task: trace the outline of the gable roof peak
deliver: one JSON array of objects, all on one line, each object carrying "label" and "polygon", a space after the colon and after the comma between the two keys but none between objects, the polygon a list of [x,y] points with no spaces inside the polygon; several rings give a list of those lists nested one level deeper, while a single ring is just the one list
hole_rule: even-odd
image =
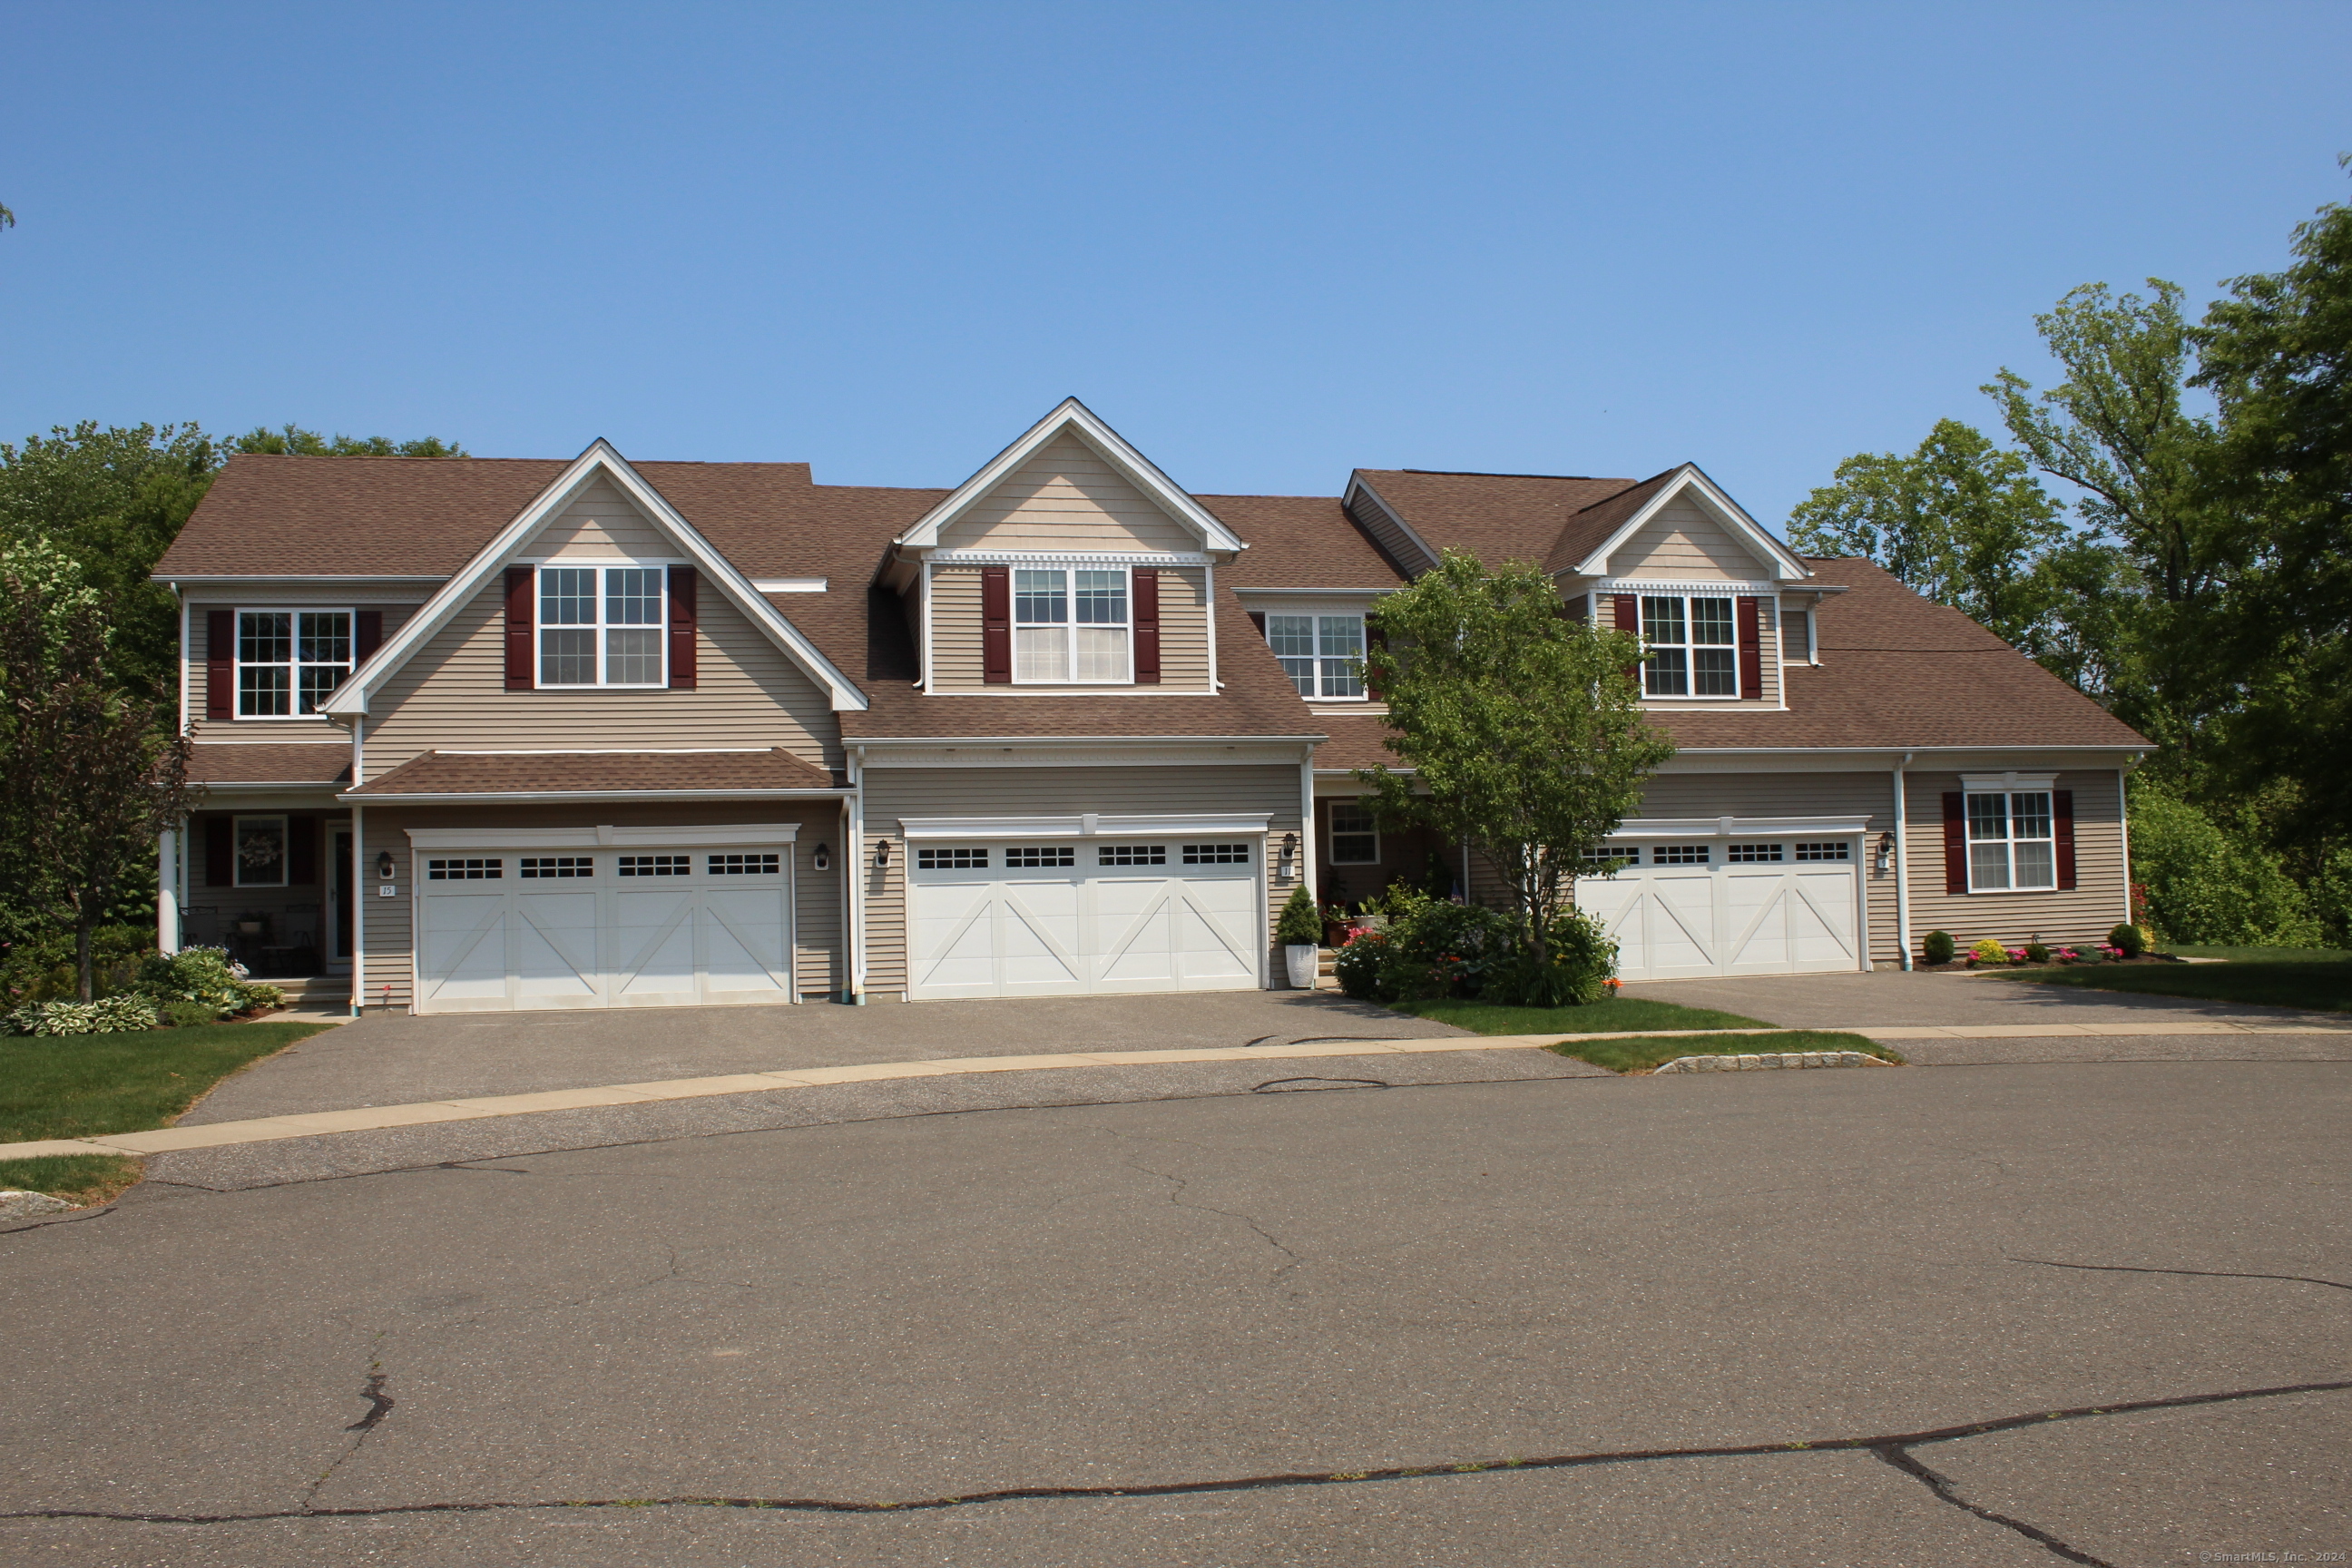
[{"label": "gable roof peak", "polygon": [[1071,434],[1171,517],[1199,535],[1204,549],[1237,552],[1247,548],[1223,522],[1075,396],[1066,397],[892,542],[896,547],[922,549],[937,546],[940,531],[980,502],[1031,456],[1059,437]]}]

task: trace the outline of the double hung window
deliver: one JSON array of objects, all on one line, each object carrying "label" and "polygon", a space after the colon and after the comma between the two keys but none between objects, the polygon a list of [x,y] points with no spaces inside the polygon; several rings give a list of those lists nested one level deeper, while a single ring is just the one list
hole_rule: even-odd
[{"label": "double hung window", "polygon": [[1362,673],[1367,639],[1362,616],[1268,615],[1265,637],[1302,698],[1361,698],[1364,694]]},{"label": "double hung window", "polygon": [[1334,801],[1329,807],[1328,851],[1331,865],[1361,865],[1377,864],[1381,858],[1376,819],[1359,801]]},{"label": "double hung window", "polygon": [[316,713],[328,695],[351,671],[352,665],[352,613],[347,610],[239,611],[236,651],[238,718],[288,718]]},{"label": "double hung window", "polygon": [[542,687],[658,687],[666,684],[667,599],[665,569],[657,566],[549,566],[539,568],[539,685]]},{"label": "double hung window", "polygon": [[1125,568],[1018,568],[1013,574],[1014,679],[1021,682],[1127,683],[1132,680],[1129,577]]},{"label": "double hung window", "polygon": [[2044,890],[2055,889],[2057,866],[2051,792],[1970,793],[1966,796],[1969,890]]},{"label": "double hung window", "polygon": [[1643,638],[1649,651],[1644,667],[1644,692],[1651,697],[1737,698],[1739,694],[1733,601],[1729,596],[1642,595]]}]

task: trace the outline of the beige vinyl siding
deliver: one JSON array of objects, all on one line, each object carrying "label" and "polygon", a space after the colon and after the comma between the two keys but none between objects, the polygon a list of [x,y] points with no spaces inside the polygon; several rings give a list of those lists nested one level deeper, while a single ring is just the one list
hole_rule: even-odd
[{"label": "beige vinyl siding", "polygon": [[782,747],[820,765],[839,766],[838,730],[826,695],[734,605],[706,583],[698,605],[697,689],[583,689],[506,691],[503,586],[495,577],[373,695],[366,733],[365,767],[372,779],[426,750],[583,750]]},{"label": "beige vinyl siding", "polygon": [[1914,772],[1907,775],[1912,935],[1915,946],[1931,930],[1949,932],[1963,953],[1975,942],[1989,936],[2016,946],[2034,938],[2053,945],[2103,940],[2113,926],[2127,919],[2118,776],[2113,769],[2059,773],[2053,788],[2073,791],[2077,886],[2070,891],[1947,893],[1942,795],[1963,789],[1959,774]]},{"label": "beige vinyl siding", "polygon": [[[1295,883],[1275,874],[1283,837],[1302,830],[1300,770],[1292,764],[1241,766],[1105,766],[957,769],[868,767],[864,773],[866,830],[861,872],[866,879],[866,990],[871,994],[903,996],[907,985],[905,845],[900,817],[1117,813],[1269,812],[1268,863],[1261,868],[1268,901],[1265,930],[1268,935]],[[893,842],[888,868],[874,868],[875,848],[886,837]],[[1268,973],[1278,980],[1282,971],[1269,944]]]},{"label": "beige vinyl siding", "polygon": [[1202,542],[1120,475],[1076,436],[1066,432],[1045,445],[940,534],[941,547],[1026,550],[1110,549],[1171,552],[1199,551]]},{"label": "beige vinyl siding", "polygon": [[608,480],[599,479],[546,524],[520,553],[524,556],[663,561],[677,558],[681,552],[668,538],[648,522],[635,506]]},{"label": "beige vinyl siding", "polygon": [[278,720],[206,720],[208,696],[209,614],[221,610],[299,608],[377,610],[383,616],[383,637],[388,640],[419,606],[414,603],[389,604],[362,599],[350,600],[322,596],[317,603],[299,605],[260,605],[241,606],[233,600],[191,601],[188,610],[188,647],[184,658],[190,735],[196,741],[248,740],[261,739],[315,743],[343,741],[349,731],[320,715]]},{"label": "beige vinyl siding", "polygon": [[[931,673],[935,690],[965,690],[984,689],[981,567],[943,565],[932,568],[931,615],[934,640]],[[1159,568],[1162,690],[1199,692],[1209,690],[1209,620],[1205,568]],[[1072,683],[1075,689],[1099,689],[1096,685]],[[1034,683],[1023,683],[1025,689],[1040,689]]]},{"label": "beige vinyl siding", "polygon": [[1633,538],[1610,554],[1610,568],[1619,578],[1759,580],[1770,574],[1765,565],[1726,528],[1689,500],[1678,500],[1667,503]]},{"label": "beige vinyl siding", "polygon": [[[823,873],[810,865],[817,844],[838,845],[842,820],[835,802],[782,806],[771,803],[700,803],[658,806],[610,803],[580,803],[505,807],[410,807],[371,805],[365,809],[358,893],[366,960],[367,1005],[374,1009],[389,999],[394,1010],[406,1010],[413,1003],[412,901],[416,891],[409,828],[583,827],[600,825],[688,826],[754,823],[800,824],[794,849],[794,978],[802,999],[817,1003],[847,987],[847,962],[842,941],[843,870],[838,861]],[[374,857],[384,850],[392,854],[400,897],[385,899],[375,894]]]}]

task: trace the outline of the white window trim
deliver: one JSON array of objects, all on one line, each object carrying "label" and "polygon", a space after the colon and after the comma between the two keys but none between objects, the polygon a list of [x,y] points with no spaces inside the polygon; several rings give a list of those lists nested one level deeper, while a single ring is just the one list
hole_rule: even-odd
[{"label": "white window trim", "polygon": [[[1276,616],[1308,619],[1314,623],[1315,653],[1311,656],[1316,667],[1315,683],[1318,690],[1313,694],[1300,693],[1301,700],[1313,703],[1367,703],[1371,700],[1365,668],[1370,648],[1368,611],[1333,613],[1320,608],[1293,607],[1268,607],[1261,612],[1268,617],[1265,637],[1271,652],[1273,633],[1271,622]],[[1322,652],[1322,620],[1327,619],[1352,619],[1357,625],[1360,651],[1357,655],[1359,692],[1353,696],[1339,695],[1328,696],[1320,694],[1323,659],[1335,657]]]},{"label": "white window trim", "polygon": [[[2054,791],[2048,785],[2021,782],[2016,787],[1964,787],[1962,818],[1969,894],[1996,894],[2053,892],[2060,890],[2058,859],[2058,826]],[[2014,796],[2020,795],[2048,796],[2049,837],[2020,839],[2015,835]],[[2008,837],[2001,839],[1978,839],[1973,834],[1969,802],[1978,796],[1999,796],[2004,799],[2004,826]],[[2048,843],[2051,847],[2049,882],[2031,885],[2018,883],[2015,847],[2020,843]],[[1979,887],[1975,850],[1979,844],[2000,843],[2006,846],[2010,882],[2001,887]]]},{"label": "white window trim", "polygon": [[[1013,643],[1013,684],[1038,687],[1108,687],[1135,685],[1136,626],[1133,567],[1115,561],[1071,563],[1023,562],[1012,568],[1008,587],[1012,602],[1009,624]],[[1083,679],[1075,673],[1078,668],[1076,573],[1082,571],[1117,571],[1122,574],[1126,619],[1118,625],[1127,632],[1125,674],[1108,679]],[[1064,622],[1066,670],[1069,672],[1058,679],[1024,679],[1020,674],[1019,642],[1024,625],[1019,616],[1019,572],[1058,572],[1063,575],[1065,603],[1068,618]],[[1055,623],[1029,623],[1029,629],[1036,629]],[[1108,623],[1087,623],[1100,629]]]},{"label": "white window trim", "polygon": [[[669,585],[668,561],[601,558],[584,560],[558,558],[534,563],[532,583],[533,642],[532,652],[533,689],[547,691],[646,690],[667,689],[669,683]],[[608,667],[605,636],[614,627],[604,620],[606,610],[604,571],[631,569],[654,571],[658,574],[660,619],[650,626],[627,626],[619,629],[656,631],[661,678],[651,682],[615,682],[605,679]],[[549,569],[596,571],[594,597],[596,622],[550,626],[544,614],[542,574]],[[551,683],[544,679],[543,637],[549,629],[566,631],[590,630],[596,636],[593,681]]]},{"label": "white window trim", "polygon": [[[234,609],[231,633],[233,721],[244,722],[278,722],[293,721],[325,721],[322,697],[320,708],[308,713],[300,712],[299,616],[306,614],[341,614],[349,617],[349,632],[353,658],[345,668],[344,680],[357,666],[357,611],[350,606],[317,605],[239,605]],[[247,614],[283,614],[289,616],[289,659],[283,665],[274,663],[248,665],[243,658],[242,621]],[[242,674],[246,668],[288,669],[289,711],[284,714],[247,714],[242,711],[244,692]]]},{"label": "white window trim", "polygon": [[[1686,640],[1694,625],[1689,602],[1696,597],[1724,598],[1732,604],[1733,640],[1729,645],[1685,643],[1655,646],[1682,651],[1686,655],[1685,683],[1696,685],[1695,655],[1699,648],[1720,649],[1727,647],[1732,655],[1733,692],[1728,694],[1677,693],[1654,693],[1648,689],[1650,655],[1654,648],[1643,631],[1643,699],[1646,701],[1696,702],[1733,702],[1761,695],[1742,691],[1738,638],[1738,599],[1745,595],[1723,590],[1691,591],[1677,585],[1662,592],[1654,587],[1644,591],[1643,597],[1679,598],[1683,603],[1683,623]],[[1637,618],[1647,621],[1637,598]]]},{"label": "white window trim", "polygon": [[[232,820],[232,873],[230,885],[232,889],[282,889],[290,886],[291,839],[289,816],[282,813],[233,816]],[[271,882],[245,881],[242,843],[246,824],[273,823],[278,824],[280,847],[278,880]]]},{"label": "white window trim", "polygon": [[[1369,833],[1374,846],[1370,858],[1360,860],[1339,860],[1334,851],[1337,841],[1341,836],[1335,820],[1337,814],[1344,808],[1351,811],[1361,810],[1359,799],[1333,798],[1326,809],[1326,856],[1328,863],[1334,867],[1377,865],[1382,861],[1382,848],[1377,817],[1366,810],[1361,814],[1373,824]],[[1352,829],[1346,836],[1353,837],[1365,836]]]}]

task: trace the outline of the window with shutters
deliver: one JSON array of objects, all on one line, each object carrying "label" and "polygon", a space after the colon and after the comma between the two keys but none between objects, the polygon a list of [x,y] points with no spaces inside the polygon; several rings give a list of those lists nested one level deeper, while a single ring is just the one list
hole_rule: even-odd
[{"label": "window with shutters", "polygon": [[667,590],[666,567],[643,565],[588,566],[550,564],[537,570],[536,666],[540,688],[667,686]]},{"label": "window with shutters", "polygon": [[348,609],[238,610],[236,619],[235,675],[238,719],[287,719],[317,714],[329,693],[350,674],[353,664],[353,612]]},{"label": "window with shutters", "polygon": [[234,885],[237,887],[281,887],[289,885],[289,822],[285,816],[239,816],[233,818]]},{"label": "window with shutters", "polygon": [[1013,680],[1024,683],[1131,683],[1133,679],[1129,581],[1127,568],[1022,567],[1012,572]]},{"label": "window with shutters", "polygon": [[1737,699],[1739,694],[1738,637],[1732,597],[1644,595],[1641,596],[1641,633],[1647,653],[1643,667],[1643,689],[1647,696]]},{"label": "window with shutters", "polygon": [[1301,697],[1354,699],[1364,698],[1363,664],[1366,649],[1365,618],[1360,615],[1267,615],[1265,636]]},{"label": "window with shutters", "polygon": [[2050,791],[1971,792],[1966,797],[1968,874],[1969,891],[2055,889],[2058,885],[2057,845],[2052,797]]}]

